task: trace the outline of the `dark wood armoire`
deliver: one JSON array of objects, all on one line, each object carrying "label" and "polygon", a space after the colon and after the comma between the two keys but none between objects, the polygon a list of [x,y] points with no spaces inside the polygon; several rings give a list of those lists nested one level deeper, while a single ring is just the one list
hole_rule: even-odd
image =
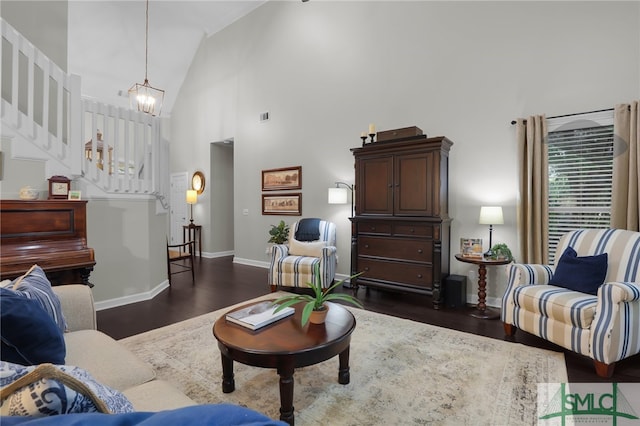
[{"label": "dark wood armoire", "polygon": [[442,279],[449,274],[450,222],[448,211],[448,158],[452,142],[445,137],[427,137],[423,135],[388,141],[370,143],[358,148],[351,149],[355,158],[355,215],[352,219],[352,247],[351,274],[363,273],[351,283],[356,289],[360,286],[375,287],[391,290],[433,295],[434,308],[439,309],[442,297]]}]

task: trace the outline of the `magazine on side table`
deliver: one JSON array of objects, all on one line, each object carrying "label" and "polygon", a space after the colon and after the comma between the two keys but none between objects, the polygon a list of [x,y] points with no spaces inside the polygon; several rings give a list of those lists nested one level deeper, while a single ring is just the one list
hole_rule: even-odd
[{"label": "magazine on side table", "polygon": [[274,314],[274,312],[278,306],[273,304],[273,301],[264,301],[230,313],[226,315],[226,320],[250,329],[255,330],[270,324],[278,320],[291,315],[296,311],[293,307],[288,307]]}]

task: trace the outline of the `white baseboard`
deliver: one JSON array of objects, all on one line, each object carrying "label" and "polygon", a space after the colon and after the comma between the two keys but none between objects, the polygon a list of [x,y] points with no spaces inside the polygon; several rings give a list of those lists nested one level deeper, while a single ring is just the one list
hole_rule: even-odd
[{"label": "white baseboard", "polygon": [[147,292],[139,293],[108,300],[95,302],[96,311],[117,307],[139,302],[153,299],[157,295],[165,289],[169,287],[169,280],[165,280],[154,288]]},{"label": "white baseboard", "polygon": [[271,262],[252,260],[254,259],[249,259],[241,258],[234,256],[233,261],[233,263],[237,263],[239,264],[251,266],[264,268],[268,269]]},{"label": "white baseboard", "polygon": [[207,258],[217,258],[230,256],[234,255],[234,251],[232,250],[230,251],[214,252],[212,253],[208,252],[204,252],[202,253],[202,257]]}]

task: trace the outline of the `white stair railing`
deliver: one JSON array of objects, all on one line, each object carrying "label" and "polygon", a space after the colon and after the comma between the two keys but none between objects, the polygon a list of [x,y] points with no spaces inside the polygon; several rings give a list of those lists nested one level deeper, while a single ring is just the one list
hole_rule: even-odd
[{"label": "white stair railing", "polygon": [[2,89],[1,114],[3,127],[17,133],[68,167],[72,175],[80,175],[82,153],[80,145],[80,77],[67,74],[4,20],[0,19],[2,38]]},{"label": "white stair railing", "polygon": [[165,201],[168,197],[168,144],[160,138],[160,120],[153,116],[87,99],[81,99],[81,84],[80,77],[66,73],[4,20],[0,18],[2,37],[1,53],[2,61],[2,81],[1,114],[3,130],[13,131],[42,150],[47,156],[63,165],[74,178],[83,178],[102,191],[112,194],[136,194],[157,196],[166,208]]}]

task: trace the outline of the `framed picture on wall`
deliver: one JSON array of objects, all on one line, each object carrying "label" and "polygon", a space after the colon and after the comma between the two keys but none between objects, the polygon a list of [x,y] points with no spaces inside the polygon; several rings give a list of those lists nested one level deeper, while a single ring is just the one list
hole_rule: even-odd
[{"label": "framed picture on wall", "polygon": [[301,166],[294,167],[291,167],[275,169],[265,170],[262,171],[262,191],[287,190],[294,190],[302,188],[301,175]]},{"label": "framed picture on wall", "polygon": [[262,194],[262,215],[284,215],[301,216],[301,203],[302,193],[294,193],[292,194]]}]

